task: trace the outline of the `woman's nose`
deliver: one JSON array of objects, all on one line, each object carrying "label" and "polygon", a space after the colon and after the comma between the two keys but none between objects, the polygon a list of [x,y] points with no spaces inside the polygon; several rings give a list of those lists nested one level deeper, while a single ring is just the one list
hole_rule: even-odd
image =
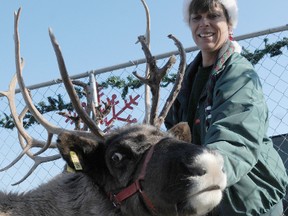
[{"label": "woman's nose", "polygon": [[200,26],[204,27],[202,26],[208,26],[209,25],[209,21],[206,17],[202,17],[204,18],[201,18],[200,22]]}]

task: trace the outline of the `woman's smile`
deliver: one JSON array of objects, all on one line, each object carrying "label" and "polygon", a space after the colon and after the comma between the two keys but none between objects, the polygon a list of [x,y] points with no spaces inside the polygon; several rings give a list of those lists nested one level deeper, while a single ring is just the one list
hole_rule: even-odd
[{"label": "woman's smile", "polygon": [[197,35],[201,38],[207,38],[212,37],[216,34],[212,32],[206,32],[204,33],[200,33]]}]

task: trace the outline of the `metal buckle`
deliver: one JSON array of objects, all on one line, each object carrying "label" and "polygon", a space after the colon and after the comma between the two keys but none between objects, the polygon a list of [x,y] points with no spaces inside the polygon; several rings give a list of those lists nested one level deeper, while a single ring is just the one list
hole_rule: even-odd
[{"label": "metal buckle", "polygon": [[121,202],[117,201],[116,196],[115,194],[110,194],[110,200],[111,200],[114,207],[119,208],[120,208],[121,204]]}]

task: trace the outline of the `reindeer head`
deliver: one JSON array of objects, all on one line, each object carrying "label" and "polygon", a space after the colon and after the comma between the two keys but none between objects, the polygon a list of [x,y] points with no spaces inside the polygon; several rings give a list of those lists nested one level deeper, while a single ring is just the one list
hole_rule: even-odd
[{"label": "reindeer head", "polygon": [[[183,141],[174,136],[173,131],[164,132],[151,125],[132,125],[117,129],[104,136],[105,140],[100,142],[65,133],[59,135],[58,148],[62,156],[70,166],[76,170],[81,167],[80,171],[89,176],[95,183],[101,187],[103,191],[120,210],[125,215],[202,215],[212,210],[221,200],[222,196],[222,192],[226,186],[226,176],[223,170],[223,159],[218,153],[206,149],[200,146]],[[183,137],[189,137],[190,134],[184,134],[187,129],[188,125],[183,122],[176,126],[178,134],[181,133]],[[75,155],[71,157],[71,151]],[[76,155],[77,159],[73,158]]]}]

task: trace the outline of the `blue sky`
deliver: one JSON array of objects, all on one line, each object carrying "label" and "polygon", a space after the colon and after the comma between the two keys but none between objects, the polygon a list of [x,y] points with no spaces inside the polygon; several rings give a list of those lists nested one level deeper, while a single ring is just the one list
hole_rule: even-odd
[{"label": "blue sky", "polygon": [[[137,37],[145,32],[145,13],[140,0],[128,0],[124,1],[114,0],[97,1],[93,0],[78,1],[56,0],[43,1],[39,0],[22,1],[18,0],[9,1],[1,0],[0,5],[0,89],[5,90],[15,70],[13,35],[13,14],[21,5],[22,11],[20,22],[21,53],[25,60],[24,77],[28,85],[55,79],[59,77],[56,61],[48,35],[48,27],[52,28],[61,46],[69,72],[72,75],[91,70],[139,59],[144,57],[143,53],[139,44],[135,44]],[[147,0],[151,15],[151,48],[154,55],[175,50],[173,42],[166,36],[171,33],[181,40],[185,48],[194,45],[189,30],[183,21],[182,12],[182,0]],[[234,32],[235,36],[284,25],[288,23],[288,17],[287,13],[288,1],[284,0],[265,1],[261,0],[239,0],[239,22],[237,28]]]}]

